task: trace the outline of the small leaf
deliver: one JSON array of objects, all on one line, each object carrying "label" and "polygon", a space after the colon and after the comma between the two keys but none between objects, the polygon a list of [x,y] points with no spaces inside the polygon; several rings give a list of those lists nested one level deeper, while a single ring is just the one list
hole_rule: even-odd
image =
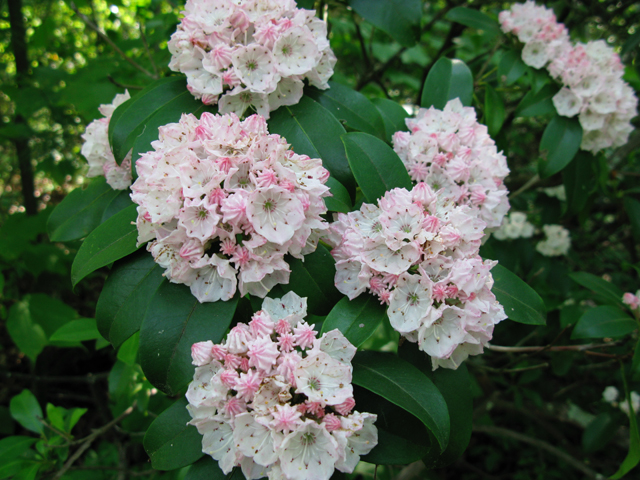
[{"label": "small leaf", "polygon": [[142,368],[150,382],[160,390],[170,395],[175,395],[188,385],[192,378],[195,368],[191,363],[191,346],[196,342],[210,340],[217,344],[221,341],[233,318],[238,301],[237,296],[228,301],[201,303],[191,294],[189,287],[164,281],[153,294],[141,326],[139,354]]},{"label": "small leaf", "polygon": [[566,193],[567,203],[567,214],[572,215],[580,213],[586,205],[590,193],[594,188],[593,178],[596,159],[591,153],[580,151],[568,165],[564,169],[562,173]]},{"label": "small leaf", "polygon": [[386,134],[384,123],[380,114],[377,109],[364,95],[359,92],[339,83],[333,82],[329,82],[330,88],[326,90],[321,90],[313,88],[309,88],[309,96],[315,100],[332,113],[336,118],[342,122],[348,127],[384,139]]},{"label": "small leaf", "polygon": [[490,136],[495,137],[499,132],[503,124],[506,117],[504,102],[499,94],[488,84],[486,85],[485,100],[485,123],[488,128]]},{"label": "small leaf", "polygon": [[464,106],[470,106],[472,102],[473,92],[473,77],[471,72],[467,65],[460,60],[441,57],[434,65],[429,72],[425,81],[421,101],[421,107],[426,108],[432,107],[442,110],[449,100],[459,98]]},{"label": "small leaf", "polygon": [[491,273],[494,280],[494,284],[492,290],[500,304],[504,307],[505,313],[511,320],[520,323],[534,325],[546,325],[546,311],[544,303],[540,296],[535,291],[516,275],[501,265],[497,265],[492,268]]},{"label": "small leaf", "polygon": [[365,133],[346,133],[342,137],[350,167],[365,197],[366,201],[373,204],[388,191],[394,188],[405,188],[410,191],[413,186],[407,170],[398,155],[383,141]]},{"label": "small leaf", "polygon": [[182,397],[158,416],[149,427],[144,437],[143,444],[145,449],[151,460],[152,467],[157,470],[172,470],[190,465],[200,459],[204,454],[202,450],[202,437],[194,426],[186,424],[192,419],[186,408],[188,403],[186,398]]},{"label": "small leaf", "polygon": [[349,190],[355,191],[355,182],[346,158],[343,144],[340,140],[340,136],[345,133],[345,129],[335,117],[324,107],[309,97],[304,95],[298,104],[290,106],[284,106],[272,112],[268,124],[269,131],[284,137],[296,153],[307,155],[312,158],[321,158],[324,166],[333,176]]},{"label": "small leaf", "polygon": [[344,296],[335,306],[327,316],[322,327],[321,333],[325,333],[337,328],[354,346],[359,347],[374,333],[386,315],[386,309],[378,302],[376,298],[370,295],[362,295],[352,300]]},{"label": "small leaf", "polygon": [[527,67],[521,59],[519,53],[514,51],[507,51],[503,56],[498,66],[498,77],[508,85],[510,85],[514,83],[523,76],[527,69]]},{"label": "small leaf", "polygon": [[344,186],[333,177],[328,177],[326,184],[330,189],[332,196],[323,198],[329,212],[335,212],[346,213],[351,212],[352,206],[348,191]]},{"label": "small leaf", "polygon": [[524,96],[516,108],[515,116],[526,117],[544,115],[556,112],[555,108],[552,101],[553,96],[557,93],[558,87],[553,84],[548,84],[541,88],[538,92],[530,91]]},{"label": "small leaf", "polygon": [[569,277],[575,282],[599,295],[602,299],[608,303],[615,305],[623,306],[622,299],[624,292],[614,284],[603,279],[595,275],[585,272],[577,272],[569,274]]},{"label": "small leaf", "polygon": [[95,319],[84,318],[71,321],[63,326],[55,332],[53,334],[50,339],[51,342],[59,341],[66,342],[79,342],[98,339],[100,335],[97,328]]},{"label": "small leaf", "polygon": [[388,354],[380,352],[367,351],[357,353],[352,362],[353,366],[353,383],[363,387],[379,395],[417,417],[435,437],[441,450],[445,450],[449,440],[449,428],[450,420],[445,400],[431,380],[409,363],[392,354]]},{"label": "small leaf", "polygon": [[385,98],[373,98],[372,102],[378,110],[383,120],[386,134],[385,137],[388,143],[392,143],[392,137],[395,132],[409,130],[404,120],[409,117],[408,112],[398,103]]},{"label": "small leaf", "polygon": [[599,306],[586,311],[580,319],[574,328],[571,337],[573,339],[619,337],[632,332],[638,328],[638,323],[625,312],[616,307],[610,306]]},{"label": "small leaf", "polygon": [[10,308],[6,326],[7,330],[13,341],[22,353],[23,352],[34,363],[37,357],[48,343],[47,337],[43,329],[40,325],[33,321],[30,310],[28,299],[23,299],[14,304]]},{"label": "small leaf", "polygon": [[447,12],[445,16],[446,19],[466,26],[472,28],[486,32],[492,37],[502,34],[498,22],[487,15],[477,10],[464,7],[455,7]]},{"label": "small leaf", "polygon": [[71,273],[72,282],[74,287],[82,279],[94,271],[134,252],[139,248],[136,243],[138,233],[135,222],[137,216],[136,205],[131,205],[110,218],[93,231],[83,242],[72,264]]},{"label": "small leaf", "polygon": [[546,178],[560,171],[569,164],[578,151],[582,140],[582,128],[577,118],[566,118],[557,114],[550,122],[543,133],[540,145],[540,151],[541,157],[538,164],[538,169],[541,177]]},{"label": "small leaf", "polygon": [[422,15],[422,2],[419,0],[379,0],[375,1],[367,0],[349,0],[349,5],[363,18],[370,23],[388,34],[401,45],[409,47],[414,45],[420,40],[420,32],[419,28]]},{"label": "small leaf", "polygon": [[35,396],[27,388],[19,394],[13,397],[10,402],[10,410],[11,416],[27,430],[37,433],[42,434],[44,430],[44,426],[39,419],[44,419],[43,412]]},{"label": "small leaf", "polygon": [[118,195],[119,191],[114,190],[108,185],[103,177],[97,177],[83,189],[79,187],[70,192],[55,208],[49,217],[47,223],[47,230],[52,242],[62,242],[74,240],[84,237],[96,228],[101,223],[104,212],[107,207]]}]

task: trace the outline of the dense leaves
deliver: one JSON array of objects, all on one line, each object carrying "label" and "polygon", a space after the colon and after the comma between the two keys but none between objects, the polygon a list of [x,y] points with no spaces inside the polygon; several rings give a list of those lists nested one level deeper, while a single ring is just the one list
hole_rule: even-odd
[{"label": "dense leaves", "polygon": [[467,65],[460,60],[443,57],[436,62],[426,78],[420,103],[422,107],[427,108],[432,106],[438,109],[443,109],[448,101],[458,97],[464,106],[470,106],[472,101],[473,91],[473,77],[471,72]]}]

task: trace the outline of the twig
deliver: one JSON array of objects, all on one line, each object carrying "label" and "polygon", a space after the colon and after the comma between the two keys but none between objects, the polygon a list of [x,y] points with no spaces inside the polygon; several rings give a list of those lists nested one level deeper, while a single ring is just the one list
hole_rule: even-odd
[{"label": "twig", "polygon": [[69,442],[71,441],[72,437],[66,433],[54,427],[48,423],[43,419],[37,416],[37,420],[46,427],[53,431],[55,433],[66,439],[68,443]]},{"label": "twig", "polygon": [[151,73],[128,56],[96,25],[85,15],[80,12],[74,2],[69,2],[69,5],[83,22],[90,28],[96,32],[100,38],[114,50],[126,61],[135,68],[147,76],[153,79],[157,79],[159,77]]},{"label": "twig", "polygon": [[159,72],[151,54],[143,27],[141,22],[139,22],[139,28],[142,41],[146,52],[151,64],[155,74],[156,78],[159,78]]},{"label": "twig", "polygon": [[505,428],[485,425],[478,425],[473,428],[474,432],[497,436],[501,436],[511,438],[520,442],[529,444],[533,446],[541,449],[557,457],[567,464],[583,473],[589,478],[597,480],[605,480],[604,476],[596,472],[583,463],[561,450],[546,442]]},{"label": "twig", "polygon": [[536,174],[530,179],[521,187],[517,190],[509,195],[509,199],[512,199],[524,192],[533,186],[540,181],[540,178],[538,174]]},{"label": "twig", "polygon": [[122,420],[122,419],[131,414],[135,406],[136,402],[134,400],[134,404],[128,408],[115,419],[93,432],[85,438],[82,444],[66,462],[53,478],[53,480],[56,480],[62,477],[79,457],[89,448],[95,439],[106,432]]},{"label": "twig", "polygon": [[561,346],[541,346],[519,347],[500,346],[488,344],[484,347],[492,351],[508,353],[522,353],[531,352],[536,353],[544,351],[579,351],[610,347],[619,344],[619,342],[611,342],[609,343]]},{"label": "twig", "polygon": [[116,471],[124,473],[130,476],[145,476],[154,474],[159,472],[152,469],[138,472],[118,467],[105,466],[99,465],[93,466],[79,466],[70,468],[69,471],[84,470],[105,470]]},{"label": "twig", "polygon": [[109,73],[106,78],[113,84],[121,88],[132,90],[141,90],[144,88],[141,86],[133,85],[123,84],[114,79]]},{"label": "twig", "polygon": [[99,380],[108,378],[110,372],[105,372],[94,374],[71,376],[40,376],[36,375],[12,372],[0,372],[1,375],[8,379],[14,378],[34,381],[38,382],[63,383],[87,383],[92,384]]}]

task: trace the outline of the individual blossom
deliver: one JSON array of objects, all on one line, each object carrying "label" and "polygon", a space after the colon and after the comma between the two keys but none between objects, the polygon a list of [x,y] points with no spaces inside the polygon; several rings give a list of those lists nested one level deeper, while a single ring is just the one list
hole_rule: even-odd
[{"label": "individual blossom", "polygon": [[640,289],[635,294],[635,295],[630,292],[624,293],[622,300],[624,304],[628,305],[631,310],[638,310],[640,307]]},{"label": "individual blossom", "polygon": [[269,112],[283,105],[297,104],[302,96],[304,78],[316,88],[327,89],[336,59],[327,40],[327,23],[315,16],[315,11],[297,8],[294,0],[275,1],[255,0],[188,0],[183,11],[184,16],[167,45],[172,56],[169,68],[186,75],[188,88],[193,95],[207,104],[217,104],[220,113],[234,113],[241,117],[249,107],[268,119]]},{"label": "individual blossom", "polygon": [[170,281],[187,285],[201,303],[230,299],[237,292],[264,297],[274,285],[288,283],[290,270],[284,255],[288,254],[298,258],[314,251],[321,233],[329,227],[321,216],[327,211],[323,198],[330,194],[326,184],[329,174],[322,166],[321,160],[294,153],[284,138],[268,133],[265,119],[255,114],[242,121],[234,114],[216,115],[204,112],[199,120],[194,115],[183,115],[180,122],[160,127],[160,139],[152,143],[154,150],[143,154],[136,163],[138,178],[132,186],[131,198],[138,206],[138,245],[148,241],[147,248]]},{"label": "individual blossom", "polygon": [[615,402],[618,398],[619,394],[619,392],[617,388],[613,386],[607,386],[603,392],[602,396],[604,401],[611,404]]},{"label": "individual blossom", "polygon": [[[630,391],[631,406],[633,409],[634,413],[640,411],[640,394],[634,391]],[[629,400],[625,399],[619,403],[619,407],[625,414],[630,415],[630,406],[628,401]]]},{"label": "individual blossom", "polygon": [[492,233],[497,240],[502,240],[522,238],[529,238],[533,236],[534,232],[534,225],[527,221],[527,215],[522,212],[512,212],[504,218],[503,222],[499,229]]},{"label": "individual blossom", "polygon": [[637,113],[637,99],[633,90],[622,78],[624,71],[619,55],[603,40],[591,41],[586,43],[572,42],[564,25],[558,22],[552,10],[529,0],[523,4],[514,4],[511,8],[500,13],[499,18],[502,30],[515,34],[524,45],[522,56],[523,62],[535,68],[546,68],[554,79],[561,83],[562,87],[552,99],[554,105],[559,115],[570,117],[577,116],[583,130],[581,149],[595,153],[607,147],[617,147],[625,144],[633,128],[630,122]]},{"label": "individual blossom", "polygon": [[[238,465],[248,480],[266,477],[273,480],[328,480],[335,470],[352,473],[361,456],[369,453],[377,444],[376,414],[356,412],[352,384],[352,359],[357,349],[336,329],[317,337],[317,332],[313,331],[311,343],[302,338],[294,340],[295,351],[282,347],[281,338],[290,331],[308,331],[306,321],[306,300],[290,292],[280,299],[265,299],[262,310],[256,313],[248,325],[240,323],[232,329],[225,342],[214,346],[211,341],[195,343],[192,348],[193,362],[198,365],[186,395],[191,421],[202,435],[202,451],[216,459],[225,475]],[[238,362],[232,363],[216,361],[215,356],[234,355]],[[242,332],[244,346],[239,349],[238,332]],[[208,363],[202,364],[207,350],[216,352],[210,354]]]},{"label": "individual blossom", "polygon": [[567,255],[571,242],[569,231],[560,225],[544,225],[543,230],[546,238],[536,244],[536,250],[545,256],[556,256]]},{"label": "individual blossom", "polygon": [[100,105],[99,110],[103,117],[93,121],[86,128],[85,132],[82,136],[84,143],[81,149],[81,153],[87,160],[89,167],[87,177],[104,176],[108,184],[115,190],[126,190],[131,184],[131,150],[127,154],[120,165],[117,164],[109,143],[108,134],[109,123],[112,115],[116,108],[131,97],[126,89],[124,94],[117,94],[111,104]]},{"label": "individual blossom", "polygon": [[503,218],[509,209],[508,192],[504,184],[504,179],[509,172],[506,159],[497,149],[495,143],[488,134],[487,127],[478,123],[474,108],[464,107],[458,98],[449,101],[442,111],[432,107],[428,109],[420,109],[415,118],[405,120],[410,132],[396,132],[393,136],[394,149],[402,160],[414,182],[426,182],[438,196],[448,198],[458,205],[467,205],[491,228],[500,226]]},{"label": "individual blossom", "polygon": [[331,225],[328,241],[334,247],[331,253],[336,261],[335,285],[339,291],[352,299],[367,291],[377,296],[383,304],[388,304],[388,314],[392,327],[432,357],[432,367],[457,368],[467,356],[482,353],[484,345],[491,339],[494,326],[506,317],[503,309],[491,291],[493,283],[490,270],[498,262],[482,260],[478,254],[480,243],[484,234],[485,224],[469,206],[456,204],[446,197],[438,197],[428,184],[420,182],[410,191],[399,189],[390,190],[379,200],[378,205],[363,204],[359,211],[339,215],[338,220]]}]

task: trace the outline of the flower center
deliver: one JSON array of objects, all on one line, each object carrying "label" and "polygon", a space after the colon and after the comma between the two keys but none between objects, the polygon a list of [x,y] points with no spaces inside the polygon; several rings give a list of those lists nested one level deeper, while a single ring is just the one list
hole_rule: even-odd
[{"label": "flower center", "polygon": [[315,435],[309,432],[303,434],[301,440],[302,445],[306,446],[310,446],[314,444],[316,440]]},{"label": "flower center", "polygon": [[268,199],[264,202],[263,207],[264,211],[267,212],[272,212],[274,211],[276,207],[275,203],[272,199]]},{"label": "flower center", "polygon": [[319,379],[313,377],[309,379],[309,388],[312,390],[317,390],[320,388],[320,384]]},{"label": "flower center", "polygon": [[257,63],[254,61],[249,61],[246,63],[246,67],[249,71],[253,71],[257,69]]}]

